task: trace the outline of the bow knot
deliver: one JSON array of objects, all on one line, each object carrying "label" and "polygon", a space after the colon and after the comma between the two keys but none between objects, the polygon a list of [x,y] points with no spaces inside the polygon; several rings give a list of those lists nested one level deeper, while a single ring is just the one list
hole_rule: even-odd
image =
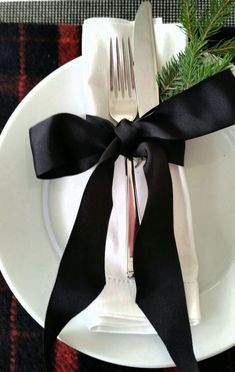
[{"label": "bow knot", "polygon": [[140,140],[139,132],[138,128],[135,124],[135,123],[130,121],[126,119],[124,119],[120,121],[115,129],[115,133],[120,140],[122,144],[121,150],[121,154],[125,156],[130,157],[132,156],[134,151],[138,145]]}]

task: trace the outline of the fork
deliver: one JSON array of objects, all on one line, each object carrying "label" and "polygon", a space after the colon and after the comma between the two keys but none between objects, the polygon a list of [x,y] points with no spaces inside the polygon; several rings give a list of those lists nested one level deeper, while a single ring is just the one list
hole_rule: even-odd
[{"label": "fork", "polygon": [[[133,54],[132,53],[130,40],[129,36],[125,41],[123,37],[120,41],[116,36],[115,43],[115,49],[114,47],[112,38],[110,38],[110,65],[109,88],[109,110],[110,116],[117,122],[113,125],[117,125],[122,119],[128,119],[129,121],[133,121],[137,115],[137,103],[135,87]],[[127,229],[128,233],[127,262],[127,276],[130,278],[134,276],[133,265],[133,253],[135,236],[139,223],[139,217],[137,201],[137,197],[133,159],[126,158],[125,161],[126,165],[127,183],[127,202],[128,224]]]}]

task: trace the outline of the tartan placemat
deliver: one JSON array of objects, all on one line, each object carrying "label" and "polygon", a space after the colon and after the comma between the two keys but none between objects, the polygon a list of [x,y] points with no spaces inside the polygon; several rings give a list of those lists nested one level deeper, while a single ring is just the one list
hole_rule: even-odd
[{"label": "tartan placemat", "polygon": [[[60,0],[58,1],[12,1],[0,2],[0,22],[33,23],[62,24],[62,23],[78,25],[82,24],[84,19],[92,17],[116,17],[121,18],[134,19],[138,7],[142,0]],[[153,16],[156,17],[163,17],[163,22],[175,22],[178,18],[178,0],[152,0]],[[210,0],[198,0],[198,7],[200,12],[210,4]],[[235,15],[234,12],[226,23],[227,26],[235,26]]]},{"label": "tartan placemat", "polygon": [[[0,24],[0,131],[17,105],[26,94],[43,78],[58,67],[81,54],[81,26],[64,25],[57,26],[51,25],[13,24]],[[9,289],[0,273],[0,372],[44,372],[43,357],[43,330],[25,311]],[[55,372],[131,372],[152,371],[177,372],[177,369],[147,369],[123,367],[103,362],[80,353],[58,341],[53,354]],[[221,354],[199,363],[201,372],[235,372],[235,347]]]}]

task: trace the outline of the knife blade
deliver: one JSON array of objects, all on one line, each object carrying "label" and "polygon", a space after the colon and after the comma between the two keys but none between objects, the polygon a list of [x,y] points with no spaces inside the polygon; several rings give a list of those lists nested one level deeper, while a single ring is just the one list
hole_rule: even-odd
[{"label": "knife blade", "polygon": [[135,79],[137,99],[139,115],[141,117],[148,111],[159,103],[159,94],[156,79],[157,72],[156,49],[152,15],[152,7],[150,1],[144,1],[139,7],[136,15],[134,27],[134,63]]}]

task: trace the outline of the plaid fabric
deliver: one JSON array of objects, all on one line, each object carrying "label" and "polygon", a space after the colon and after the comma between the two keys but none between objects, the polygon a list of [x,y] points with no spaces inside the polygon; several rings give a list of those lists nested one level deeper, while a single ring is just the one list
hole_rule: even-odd
[{"label": "plaid fabric", "polygon": [[[59,66],[81,54],[81,27],[68,25],[56,26],[12,24],[0,24],[0,129],[2,129],[7,120],[19,102],[35,84]],[[43,359],[43,330],[26,312],[19,303],[9,289],[0,273],[0,372],[44,372]],[[58,341],[55,347],[53,356],[55,372],[131,372],[152,371],[177,372],[177,369],[143,369],[123,367],[103,362],[82,354]],[[235,372],[235,347],[223,353],[200,363],[201,372],[215,371],[226,372]]]},{"label": "plaid fabric", "polygon": [[[71,0],[49,1],[33,1],[12,1],[0,2],[0,22],[46,23],[62,24],[63,23],[74,24],[78,25],[83,23],[84,19],[91,17],[98,17],[103,16],[125,18],[130,19],[134,19],[135,13],[142,0]],[[165,22],[175,22],[178,18],[178,0],[152,0],[153,14],[155,16],[162,16]],[[201,11],[210,4],[210,0],[198,0],[198,8]],[[230,18],[225,25],[229,26],[235,26],[235,14],[231,14]]]}]

